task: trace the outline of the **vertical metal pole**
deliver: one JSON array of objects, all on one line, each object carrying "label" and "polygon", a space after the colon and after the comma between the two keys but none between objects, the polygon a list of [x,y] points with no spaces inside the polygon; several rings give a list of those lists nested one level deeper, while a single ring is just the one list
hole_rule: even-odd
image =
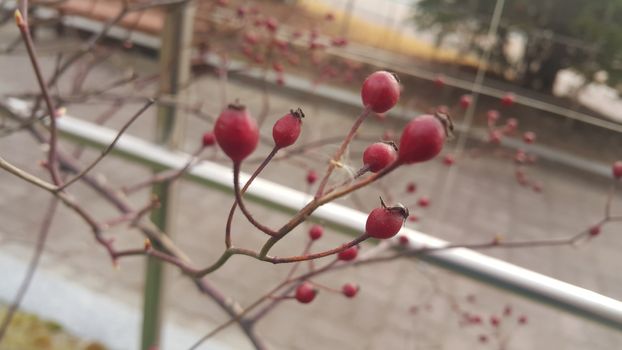
[{"label": "vertical metal pole", "polygon": [[[194,5],[191,0],[167,7],[165,21],[161,36],[161,48],[159,60],[160,64],[159,69],[160,76],[159,89],[159,95],[177,96],[188,80],[190,69],[190,59],[193,29]],[[161,262],[153,258],[147,258],[144,292],[143,317],[141,345],[141,350],[147,350],[160,344],[161,326],[163,317],[162,302],[164,295],[164,267]],[[176,148],[182,139],[184,126],[184,119],[179,109],[174,106],[160,106],[158,110],[155,141],[170,148]],[[172,183],[163,182],[152,187],[152,193],[158,197],[161,203],[160,207],[152,212],[151,219],[159,228],[168,233],[172,231],[172,224],[174,204],[174,191]]]}]

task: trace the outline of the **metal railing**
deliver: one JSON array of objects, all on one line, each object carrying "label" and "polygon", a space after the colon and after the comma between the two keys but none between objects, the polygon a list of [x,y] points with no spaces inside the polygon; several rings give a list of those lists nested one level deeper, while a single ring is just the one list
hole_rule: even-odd
[{"label": "metal railing", "polygon": [[[322,98],[358,108],[360,104],[360,96],[345,89],[326,85],[315,86],[309,79],[292,74],[285,74],[285,86],[281,87],[295,92],[312,93]],[[530,152],[540,158],[603,177],[610,177],[610,170],[609,166],[590,160],[578,157],[571,153],[538,144],[530,145]],[[558,106],[531,98],[518,95],[516,103],[598,127],[617,132],[622,132],[622,124],[598,118],[566,108]],[[129,36],[135,44],[148,48],[159,50],[161,41],[159,37],[135,31],[129,35],[130,31],[120,26],[113,26],[108,34],[109,37],[125,41]],[[246,63],[235,60],[230,60],[228,67],[232,71],[241,76],[255,80],[262,80],[275,81],[276,75],[272,72],[265,73],[259,68],[249,68]],[[64,25],[91,32],[97,32],[105,25],[98,21],[80,16],[65,16],[61,19]],[[400,73],[427,80],[433,80],[437,77],[436,73],[410,66],[401,66],[392,68]],[[378,60],[368,56],[336,50],[331,50],[332,54],[374,65],[380,64]],[[467,90],[471,89],[473,85],[472,81],[449,77],[445,77],[445,85]],[[500,98],[508,91],[482,86],[478,94]],[[500,143],[505,147],[513,149],[520,149],[524,147],[522,142],[508,138],[503,138]],[[471,137],[478,140],[485,139],[488,131],[471,128],[468,132]],[[206,63],[219,67],[221,58],[213,53],[205,56]],[[396,119],[408,120],[408,116],[397,108],[388,114]],[[38,15],[44,17],[52,17],[56,14],[52,10],[43,7],[38,10]],[[455,125],[458,132],[467,132],[459,125]]]},{"label": "metal railing", "polygon": [[[458,248],[423,254],[420,258],[443,268],[485,283],[560,309],[597,322],[622,332],[622,302],[585,289],[465,248]],[[113,154],[151,168],[160,169],[182,168],[192,157],[184,152],[173,151],[133,136],[123,135],[114,147]],[[310,195],[258,177],[247,193],[249,199],[274,209],[288,213],[296,212],[311,199]],[[101,149],[109,145],[118,131],[68,116],[64,116],[58,120],[58,127],[63,137],[85,145]],[[364,230],[367,214],[335,203],[329,203],[319,208],[312,214],[312,218],[321,220],[340,232],[347,233],[359,233]],[[193,167],[187,173],[188,179],[201,185],[227,192],[232,192],[232,173],[230,167],[211,162],[205,161]],[[401,234],[408,235],[412,248],[431,247],[441,247],[449,243],[409,228],[404,228]],[[20,100],[10,100],[14,109],[24,111],[28,106]],[[241,181],[248,179],[248,174],[241,174]]]}]

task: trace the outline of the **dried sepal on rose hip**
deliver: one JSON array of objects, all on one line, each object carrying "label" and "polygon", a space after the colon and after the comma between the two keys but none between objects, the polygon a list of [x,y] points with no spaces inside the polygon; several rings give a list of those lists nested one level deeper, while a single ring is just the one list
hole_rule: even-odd
[{"label": "dried sepal on rose hip", "polygon": [[437,113],[434,115],[422,115],[411,120],[405,127],[401,135],[398,156],[399,163],[409,164],[427,161],[439,154],[442,149],[446,139],[452,135],[453,131],[453,124],[449,115],[442,113]]},{"label": "dried sepal on rose hip", "polygon": [[305,304],[312,302],[315,298],[317,294],[317,290],[310,282],[304,282],[296,288],[295,297],[298,302]]},{"label": "dried sepal on rose hip", "polygon": [[361,91],[361,97],[364,106],[376,113],[383,113],[391,109],[398,102],[400,95],[400,84],[397,76],[393,73],[385,71],[376,71],[367,77],[363,84]]},{"label": "dried sepal on rose hip", "polygon": [[366,148],[363,154],[363,158],[364,168],[374,173],[378,172],[397,160],[397,147],[393,141],[383,141],[374,143]]},{"label": "dried sepal on rose hip", "polygon": [[372,210],[368,216],[366,223],[366,233],[373,238],[382,239],[390,238],[396,235],[401,229],[406,219],[409,215],[409,212],[407,208],[400,204],[392,207],[387,207],[382,198],[380,198],[381,206]]},{"label": "dried sepal on rose hip", "polygon": [[256,149],[259,139],[259,132],[257,124],[255,120],[244,106],[236,102],[230,105],[221,113],[216,121],[214,128],[214,135],[219,146],[223,151],[234,163],[238,163],[247,157]]},{"label": "dried sepal on rose hip", "polygon": [[273,139],[277,148],[282,148],[287,147],[295,143],[299,136],[301,131],[302,119],[305,116],[302,110],[298,108],[285,115],[275,122],[273,129]]}]

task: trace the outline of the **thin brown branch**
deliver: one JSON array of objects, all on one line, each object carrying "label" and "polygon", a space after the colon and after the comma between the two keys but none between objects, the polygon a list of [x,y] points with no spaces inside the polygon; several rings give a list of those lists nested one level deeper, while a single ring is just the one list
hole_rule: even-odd
[{"label": "thin brown branch", "polygon": [[54,184],[58,186],[61,184],[57,161],[56,160],[57,141],[56,111],[53,105],[48,89],[47,85],[43,77],[29,29],[27,21],[22,15],[20,11],[16,9],[15,14],[15,19],[16,23],[26,47],[34,71],[44,100],[48,109],[50,124],[50,135],[48,155],[48,162],[47,166],[50,172]]},{"label": "thin brown branch", "polygon": [[7,311],[3,320],[0,326],[0,345],[15,314],[19,308],[23,299],[27,292],[33,279],[43,253],[46,241],[50,231],[52,221],[57,208],[58,200],[57,198],[52,198],[43,219],[37,238],[36,246],[28,266],[27,270],[16,295]]},{"label": "thin brown branch", "polygon": [[123,126],[118,132],[114,139],[91,164],[83,169],[80,173],[70,180],[63,185],[59,186],[57,190],[61,191],[77,181],[91,170],[113,149],[115,145],[123,134],[135,120],[145,112],[155,101],[154,99],[150,99],[147,103],[132,116]]},{"label": "thin brown branch", "polygon": [[[227,219],[225,237],[225,243],[227,248],[230,248],[232,244],[231,239],[231,235],[232,223],[235,211],[238,205],[238,202],[241,202],[243,196],[254,180],[263,170],[267,165],[273,158],[279,149],[275,147],[270,153],[262,162],[258,168],[254,171],[250,178],[249,178],[240,192],[241,192],[238,197],[239,181],[239,168],[237,172],[238,176],[236,179],[236,172],[234,168],[234,190],[236,194],[236,200],[233,204],[231,208]],[[246,215],[246,212],[243,213]],[[253,217],[249,215],[251,218]]]},{"label": "thin brown branch", "polygon": [[[236,203],[237,203],[249,222],[258,229],[270,236],[275,236],[277,232],[262,224],[257,221],[246,207],[244,203],[242,198],[243,194],[240,189],[239,179],[240,167],[240,162],[235,162],[233,166],[234,180],[234,190],[236,198]],[[269,161],[276,152],[278,150],[275,148],[266,159]],[[263,169],[268,162],[264,162],[258,169],[259,170]],[[232,213],[235,209],[235,207],[232,207]]]}]

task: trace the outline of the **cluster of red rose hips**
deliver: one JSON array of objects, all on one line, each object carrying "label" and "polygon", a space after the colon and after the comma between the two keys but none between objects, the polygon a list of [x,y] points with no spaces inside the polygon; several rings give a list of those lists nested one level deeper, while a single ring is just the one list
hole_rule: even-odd
[{"label": "cluster of red rose hips", "polygon": [[[485,141],[492,146],[499,146],[504,137],[514,136],[519,133],[518,128],[518,120],[514,118],[507,118],[504,123],[500,124],[501,114],[499,110],[495,109],[489,109],[486,114],[486,123],[488,131],[488,136]],[[515,178],[518,184],[526,188],[530,188],[536,192],[542,192],[542,185],[538,182],[528,177],[526,171],[527,167],[532,166],[536,160],[535,156],[527,152],[526,148],[520,148],[510,157],[516,166],[515,174]],[[514,105],[516,98],[514,94],[507,93],[500,98],[500,103],[502,107],[506,108]],[[461,109],[466,110],[471,106],[473,100],[471,94],[465,94],[460,97],[458,105]],[[536,142],[536,134],[532,131],[527,131],[522,134],[522,140],[526,147]],[[443,159],[443,163],[448,166],[454,165],[455,160],[452,154],[446,154]],[[446,106],[440,106],[435,109],[441,113],[449,113],[449,108]],[[438,86],[443,86],[445,82],[440,78],[434,81]]]},{"label": "cluster of red rose hips", "polygon": [[[431,159],[440,153],[446,138],[452,127],[451,121],[447,115],[422,115],[411,120],[404,128],[398,145],[391,142],[374,142],[365,149],[358,177],[370,172],[371,176],[379,176],[403,165],[423,162]],[[217,143],[220,148],[233,162],[234,172],[239,170],[240,164],[256,149],[259,139],[259,129],[255,120],[244,106],[236,102],[228,106],[217,118],[213,131],[203,134],[203,145],[208,146]],[[377,71],[369,76],[363,84],[361,92],[362,101],[365,108],[364,113],[385,113],[398,102],[401,88],[396,76],[386,71]],[[409,214],[408,209],[401,205],[387,206],[381,198],[381,206],[374,209],[369,213],[365,227],[367,238],[386,239],[395,236],[400,230]],[[273,155],[280,150],[294,144],[299,137],[304,116],[303,111],[299,108],[289,112],[275,122],[272,131],[274,144]],[[311,281],[303,281],[296,290],[295,298],[299,301],[305,303],[311,302],[315,296],[316,289]],[[338,251],[337,260],[350,261],[356,258],[358,251],[357,245]],[[345,284],[340,292],[349,297],[353,297],[359,289],[355,284]],[[319,239],[322,235],[321,227],[313,226],[309,233],[311,241]],[[310,172],[307,176],[308,183],[314,183],[318,177],[315,172]],[[426,207],[430,201],[425,197],[420,199],[420,205]]]},{"label": "cluster of red rose hips", "polygon": [[[310,280],[302,281],[297,287],[293,298],[299,302],[305,304],[311,303],[315,298],[320,287],[328,291],[341,294],[348,298],[353,298],[358,294],[360,287],[354,283],[346,283],[338,290],[322,286]],[[358,246],[354,246],[342,251],[337,254],[337,260],[346,262],[349,261],[353,261],[357,257],[359,248]],[[322,226],[316,224],[311,227],[308,232],[310,243],[317,241],[323,236],[324,230]],[[308,245],[310,248],[311,244]]]},{"label": "cluster of red rose hips", "polygon": [[[229,3],[229,1],[218,1],[217,4],[221,11],[219,12],[228,24],[234,26],[239,33],[238,42],[240,53],[252,65],[257,65],[273,71],[276,75],[275,82],[281,86],[285,83],[283,74],[286,65],[293,67],[300,65],[304,59],[309,59],[309,68],[316,70],[318,74],[314,74],[316,84],[329,80],[341,80],[345,82],[352,82],[356,73],[363,66],[355,62],[339,59],[324,54],[328,47],[345,47],[348,43],[347,38],[337,37],[327,38],[321,34],[317,27],[306,30],[292,30],[283,27],[277,18],[267,14],[255,5],[242,4],[237,6]],[[323,18],[327,22],[334,21],[334,15],[329,13]],[[298,52],[304,51],[304,55]]]},{"label": "cluster of red rose hips", "polygon": [[[514,308],[510,304],[505,305],[500,313],[494,314],[487,316],[473,310],[478,305],[476,296],[472,294],[467,295],[464,299],[455,297],[450,293],[442,292],[431,297],[434,299],[441,298],[451,306],[450,311],[457,316],[458,326],[471,328],[477,331],[477,341],[483,344],[494,342],[507,344],[516,328],[525,326],[528,322],[527,316],[523,314],[516,315]],[[420,305],[414,305],[409,308],[410,315],[418,316],[422,310],[428,313],[435,311],[430,300]]]}]

